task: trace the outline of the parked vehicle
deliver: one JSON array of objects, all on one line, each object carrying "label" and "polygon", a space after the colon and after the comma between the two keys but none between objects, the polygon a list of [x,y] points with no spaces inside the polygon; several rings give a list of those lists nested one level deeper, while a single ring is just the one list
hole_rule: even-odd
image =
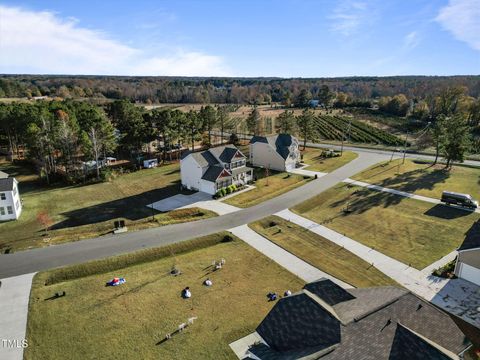
[{"label": "parked vehicle", "polygon": [[468,194],[464,194],[452,192],[444,191],[442,194],[441,201],[447,204],[448,205],[458,205],[474,209],[478,207],[478,202],[472,198],[472,196]]}]

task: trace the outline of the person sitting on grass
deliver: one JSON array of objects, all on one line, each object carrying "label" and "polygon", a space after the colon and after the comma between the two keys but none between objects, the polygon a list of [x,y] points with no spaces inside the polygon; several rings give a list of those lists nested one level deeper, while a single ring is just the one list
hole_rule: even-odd
[{"label": "person sitting on grass", "polygon": [[187,288],[183,289],[182,293],[182,297],[186,299],[190,298],[192,295],[190,291],[189,287],[185,287]]},{"label": "person sitting on grass", "polygon": [[204,285],[208,287],[212,286],[213,285],[212,281],[208,278],[204,281]]}]

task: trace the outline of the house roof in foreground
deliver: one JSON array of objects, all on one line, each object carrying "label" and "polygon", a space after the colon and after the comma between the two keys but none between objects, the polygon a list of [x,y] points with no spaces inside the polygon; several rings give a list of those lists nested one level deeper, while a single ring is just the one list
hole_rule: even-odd
[{"label": "house roof in foreground", "polygon": [[251,140],[250,139],[250,144],[253,144],[257,142],[266,143],[276,151],[283,159],[287,159],[290,153],[290,147],[293,143],[298,141],[292,135],[288,134],[275,134],[277,135],[265,136],[253,136]]},{"label": "house roof in foreground", "polygon": [[463,334],[449,316],[406,290],[394,287],[384,287],[357,289],[343,289],[329,280],[323,279],[313,283],[307,284],[302,292],[280,299],[256,330],[269,346],[255,345],[249,350],[262,359],[291,359],[314,354],[316,358],[329,360],[352,359],[387,359],[392,360],[407,359],[451,359],[468,347],[469,343]]},{"label": "house roof in foreground", "polygon": [[473,249],[480,248],[480,221],[476,221],[472,226],[467,232],[465,238],[463,242],[458,249],[459,250],[468,250]]},{"label": "house roof in foreground", "polygon": [[14,182],[14,178],[12,177],[8,177],[10,178],[0,178],[0,191],[11,191],[13,190]]}]

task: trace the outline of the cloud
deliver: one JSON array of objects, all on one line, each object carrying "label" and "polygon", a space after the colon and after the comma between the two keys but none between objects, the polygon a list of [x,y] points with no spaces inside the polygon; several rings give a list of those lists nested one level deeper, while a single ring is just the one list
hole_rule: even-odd
[{"label": "cloud", "polygon": [[456,39],[465,42],[472,48],[476,50],[480,50],[480,0],[450,0],[448,4],[441,8],[435,20],[441,24],[443,28],[452,33]]},{"label": "cloud", "polygon": [[344,0],[345,1],[340,1],[336,8],[333,10],[333,14],[328,18],[332,20],[331,29],[332,31],[337,32],[345,36],[349,36],[358,30],[363,25],[368,22],[371,18],[373,11],[367,2]]},{"label": "cloud", "polygon": [[412,31],[404,37],[403,42],[403,49],[406,50],[411,50],[418,46],[420,42],[420,37],[418,32],[416,31]]},{"label": "cloud", "polygon": [[221,57],[178,47],[171,47],[161,54],[151,54],[144,50],[128,46],[100,31],[80,27],[78,20],[71,18],[63,19],[51,12],[46,11],[38,12],[0,5],[0,73],[75,74],[138,75],[226,76],[231,73]]}]

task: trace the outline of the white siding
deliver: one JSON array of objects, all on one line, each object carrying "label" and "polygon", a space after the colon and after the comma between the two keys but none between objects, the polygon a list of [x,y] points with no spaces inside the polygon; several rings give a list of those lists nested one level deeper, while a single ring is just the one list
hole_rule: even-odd
[{"label": "white siding", "polygon": [[250,145],[250,161],[253,166],[260,166],[267,167],[270,169],[280,171],[285,171],[285,160],[267,143],[256,142]]},{"label": "white siding", "polygon": [[203,170],[193,158],[190,154],[188,156],[181,160],[181,181],[182,185],[188,189],[193,190],[201,190],[203,180],[201,179]]},{"label": "white siding", "polygon": [[[5,200],[1,200],[0,196],[0,221],[13,220],[18,219],[22,211],[22,206],[20,196],[18,189],[18,182],[14,179],[13,191],[5,191],[0,193],[5,194]],[[8,207],[11,207],[12,211],[12,215],[8,213]]]},{"label": "white siding", "polygon": [[480,269],[477,268],[469,265],[465,263],[460,262],[460,263],[456,265],[459,266],[458,274],[458,278],[459,277],[476,284],[480,286]]},{"label": "white siding", "polygon": [[200,182],[201,182],[200,187],[200,191],[213,195],[216,193],[215,187],[215,183],[201,179]]}]

